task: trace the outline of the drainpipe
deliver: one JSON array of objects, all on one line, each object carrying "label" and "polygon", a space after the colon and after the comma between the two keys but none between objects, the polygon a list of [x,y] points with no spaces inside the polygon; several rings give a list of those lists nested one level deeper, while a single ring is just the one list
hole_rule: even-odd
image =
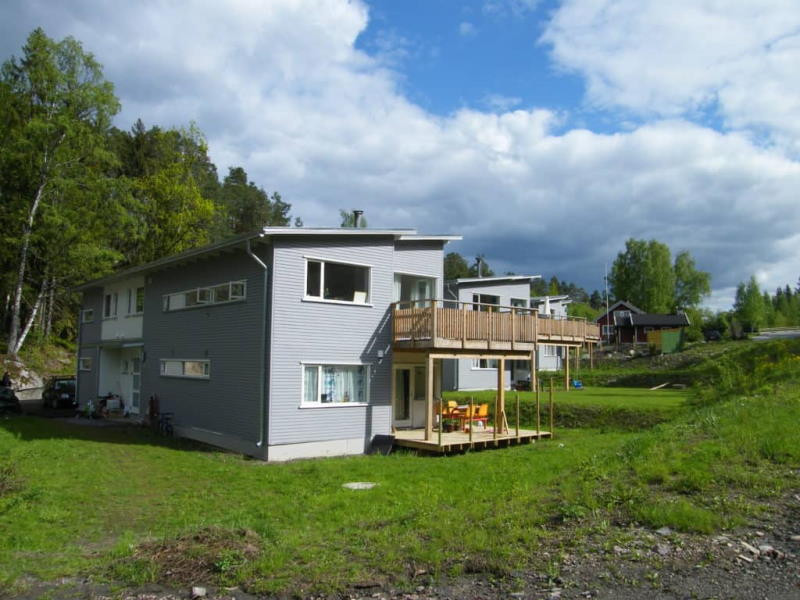
[{"label": "drainpipe", "polygon": [[266,400],[265,387],[266,353],[266,331],[267,299],[267,279],[268,267],[260,258],[253,253],[251,246],[250,239],[246,239],[246,252],[260,267],[264,273],[262,294],[263,304],[261,333],[260,388],[259,441],[255,444],[259,448],[263,447],[264,440],[265,418],[266,410],[265,404]]}]

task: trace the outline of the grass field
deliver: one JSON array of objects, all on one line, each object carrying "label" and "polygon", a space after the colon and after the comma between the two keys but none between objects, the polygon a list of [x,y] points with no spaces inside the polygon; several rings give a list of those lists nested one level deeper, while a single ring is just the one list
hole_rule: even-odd
[{"label": "grass field", "polygon": [[[157,581],[172,585],[201,582],[240,585],[250,592],[340,590],[355,583],[382,581],[409,582],[416,571],[438,574],[474,572],[503,576],[520,567],[555,568],[541,550],[579,543],[583,534],[609,527],[610,521],[705,532],[728,528],[758,511],[762,501],[797,483],[796,467],[800,464],[799,343],[718,368],[709,392],[694,391],[691,408],[683,408],[684,393],[594,390],[565,393],[556,404],[603,411],[670,412],[669,421],[636,432],[619,428],[558,430],[556,439],[532,445],[443,457],[419,457],[410,453],[266,464],[184,442],[155,438],[148,430],[85,427],[29,417],[0,420],[0,597],[24,574],[42,578],[79,575],[134,584]],[[348,481],[375,481],[373,490],[353,491],[340,487]],[[759,381],[742,393],[743,381]]]},{"label": "grass field", "polygon": [[[646,388],[629,388],[588,386],[581,390],[554,389],[555,420],[558,428],[610,428],[632,430],[647,428],[675,417],[686,407],[688,392],[684,390],[672,389],[650,390]],[[506,402],[509,424],[515,424],[517,397],[520,404],[520,426],[535,426],[536,418],[535,392],[506,392]],[[493,412],[496,393],[493,389],[473,392],[445,392],[445,400],[455,400],[460,404],[467,403],[471,400],[477,404],[488,403]],[[540,411],[542,423],[546,424],[548,416],[549,392],[540,392]]]}]

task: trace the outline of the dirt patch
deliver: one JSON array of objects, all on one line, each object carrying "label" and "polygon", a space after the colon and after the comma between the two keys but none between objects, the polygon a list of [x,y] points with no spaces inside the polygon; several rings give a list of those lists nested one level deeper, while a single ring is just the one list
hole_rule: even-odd
[{"label": "dirt patch", "polygon": [[231,531],[220,528],[206,528],[192,534],[161,541],[146,542],[137,546],[131,555],[120,559],[112,565],[112,574],[132,582],[139,580],[148,580],[175,587],[183,587],[198,583],[223,583],[237,573],[261,553],[262,545],[260,536],[252,530]]}]

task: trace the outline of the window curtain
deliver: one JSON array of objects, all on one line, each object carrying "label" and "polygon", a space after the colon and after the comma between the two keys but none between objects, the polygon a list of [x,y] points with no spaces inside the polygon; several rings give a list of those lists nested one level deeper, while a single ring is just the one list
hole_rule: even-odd
[{"label": "window curtain", "polygon": [[318,389],[318,374],[319,368],[316,366],[306,366],[304,372],[304,403],[312,403],[319,402],[321,399],[317,397]]},{"label": "window curtain", "polygon": [[339,403],[356,402],[361,403],[365,402],[364,387],[364,368],[360,366],[354,366],[352,367],[323,367],[323,380],[322,401]]}]

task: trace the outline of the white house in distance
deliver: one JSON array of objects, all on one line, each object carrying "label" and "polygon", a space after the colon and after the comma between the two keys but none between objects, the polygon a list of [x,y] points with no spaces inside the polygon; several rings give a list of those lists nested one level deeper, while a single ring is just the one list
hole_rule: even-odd
[{"label": "white house in distance", "polygon": [[[508,312],[513,309],[525,314],[532,314],[533,310],[538,311],[540,317],[555,319],[567,319],[567,306],[571,301],[567,295],[536,297],[531,297],[531,282],[540,279],[541,275],[510,275],[497,277],[463,278],[444,282],[444,298],[455,307],[471,310],[494,312]],[[448,390],[468,390],[491,389],[497,385],[497,360],[473,358],[447,362],[444,366],[443,387]],[[542,370],[559,370],[563,364],[563,351],[559,346],[540,344],[537,353],[537,369]],[[530,380],[530,361],[507,361],[504,376],[506,388],[511,388],[515,382]]]}]

